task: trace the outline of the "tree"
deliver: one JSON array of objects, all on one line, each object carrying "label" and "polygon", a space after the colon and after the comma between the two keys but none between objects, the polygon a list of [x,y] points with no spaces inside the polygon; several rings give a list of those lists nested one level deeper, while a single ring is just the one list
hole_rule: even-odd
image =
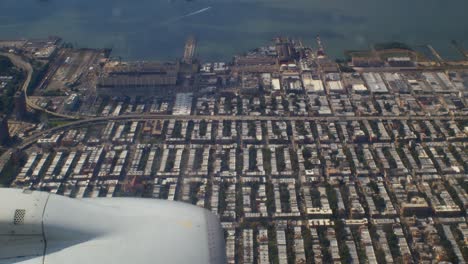
[{"label": "tree", "polygon": [[381,196],[377,196],[374,200],[376,207],[379,211],[383,211],[386,207],[386,205],[385,201]]},{"label": "tree", "polygon": [[345,228],[344,222],[340,220],[335,221],[335,226],[336,238],[338,242],[339,249],[339,253],[341,257],[341,263],[345,264],[352,263],[352,258],[348,247],[345,243],[346,237],[347,236]]},{"label": "tree", "polygon": [[12,62],[11,61],[8,57],[2,56],[0,56],[0,72],[8,72],[13,66]]},{"label": "tree", "polygon": [[377,261],[377,263],[386,264],[385,253],[381,248],[378,248],[375,253]]},{"label": "tree", "polygon": [[379,189],[377,183],[374,181],[369,181],[371,182],[367,183],[367,187],[371,188],[374,192],[375,193],[379,193]]},{"label": "tree", "polygon": [[334,213],[335,215],[338,209],[338,200],[336,192],[330,184],[327,184],[326,187],[326,191],[327,197],[329,201],[330,207]]},{"label": "tree", "polygon": [[392,256],[397,257],[401,255],[399,247],[399,240],[398,238],[393,231],[394,230],[389,230],[389,232],[386,232],[388,244],[391,252]]}]

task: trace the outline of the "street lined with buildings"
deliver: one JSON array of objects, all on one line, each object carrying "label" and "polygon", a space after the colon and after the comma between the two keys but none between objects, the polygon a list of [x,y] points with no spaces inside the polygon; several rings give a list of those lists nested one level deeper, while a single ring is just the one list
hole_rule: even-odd
[{"label": "street lined with buildings", "polygon": [[[47,191],[79,199],[89,197],[140,197],[186,202],[207,209],[220,217],[225,232],[228,263],[432,263],[436,260],[465,263],[468,256],[468,226],[466,220],[468,205],[468,70],[427,70],[434,64],[418,61],[409,51],[394,51],[392,56],[377,58],[355,57],[345,65],[336,63],[327,58],[319,37],[316,50],[290,39],[279,38],[272,44],[233,58],[232,62],[200,63],[194,55],[196,40],[188,38],[184,60],[173,62],[123,62],[106,58],[100,51],[90,50],[79,51],[66,49],[49,58],[55,67],[50,68],[39,88],[28,97],[41,107],[37,111],[54,111],[59,116],[71,116],[80,120],[66,120],[53,125],[51,120],[45,120],[23,133],[16,132],[19,144],[6,150],[0,160],[0,173],[10,173],[12,187]],[[6,119],[0,128],[6,133],[11,132]],[[9,124],[23,125],[16,121]]]}]

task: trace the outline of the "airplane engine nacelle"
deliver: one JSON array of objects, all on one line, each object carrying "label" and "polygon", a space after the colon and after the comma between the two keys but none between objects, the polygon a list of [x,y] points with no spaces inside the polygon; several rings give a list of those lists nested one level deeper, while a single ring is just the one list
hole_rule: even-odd
[{"label": "airplane engine nacelle", "polygon": [[133,263],[137,264],[156,263],[226,263],[223,233],[217,217],[208,211],[188,204],[150,199],[122,198],[104,198],[74,199],[42,192],[0,188],[0,263],[56,264],[71,263]]}]

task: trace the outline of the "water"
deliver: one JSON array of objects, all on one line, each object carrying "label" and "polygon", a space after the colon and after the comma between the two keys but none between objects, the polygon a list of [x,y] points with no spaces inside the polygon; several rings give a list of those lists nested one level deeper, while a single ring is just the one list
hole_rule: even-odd
[{"label": "water", "polygon": [[464,0],[315,0],[195,0],[191,1],[179,0],[0,0],[0,39],[42,37],[50,35],[57,35],[79,47],[113,48],[113,55],[129,59],[151,60],[156,59],[164,60],[182,57],[184,43],[188,35],[193,34],[198,38],[198,55],[205,60],[215,60],[228,59],[235,55],[268,43],[274,37],[280,35],[298,38],[312,45],[316,35],[320,34],[326,46],[328,53],[335,57],[341,57],[345,49],[358,49],[367,48],[372,43],[387,41],[401,41],[412,45],[431,44],[445,57],[452,58],[458,55],[450,44],[450,40],[455,39],[464,44],[468,49],[468,19],[465,14],[468,9],[468,1]]}]

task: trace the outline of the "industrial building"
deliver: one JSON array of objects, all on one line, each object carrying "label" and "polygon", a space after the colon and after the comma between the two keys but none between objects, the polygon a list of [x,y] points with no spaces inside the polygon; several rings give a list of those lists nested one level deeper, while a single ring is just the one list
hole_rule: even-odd
[{"label": "industrial building", "polygon": [[178,63],[143,62],[122,63],[120,62],[110,62],[105,66],[105,70],[103,74],[99,79],[97,85],[97,92],[102,95],[121,96],[143,96],[169,94],[177,91],[178,76],[180,67]]}]

